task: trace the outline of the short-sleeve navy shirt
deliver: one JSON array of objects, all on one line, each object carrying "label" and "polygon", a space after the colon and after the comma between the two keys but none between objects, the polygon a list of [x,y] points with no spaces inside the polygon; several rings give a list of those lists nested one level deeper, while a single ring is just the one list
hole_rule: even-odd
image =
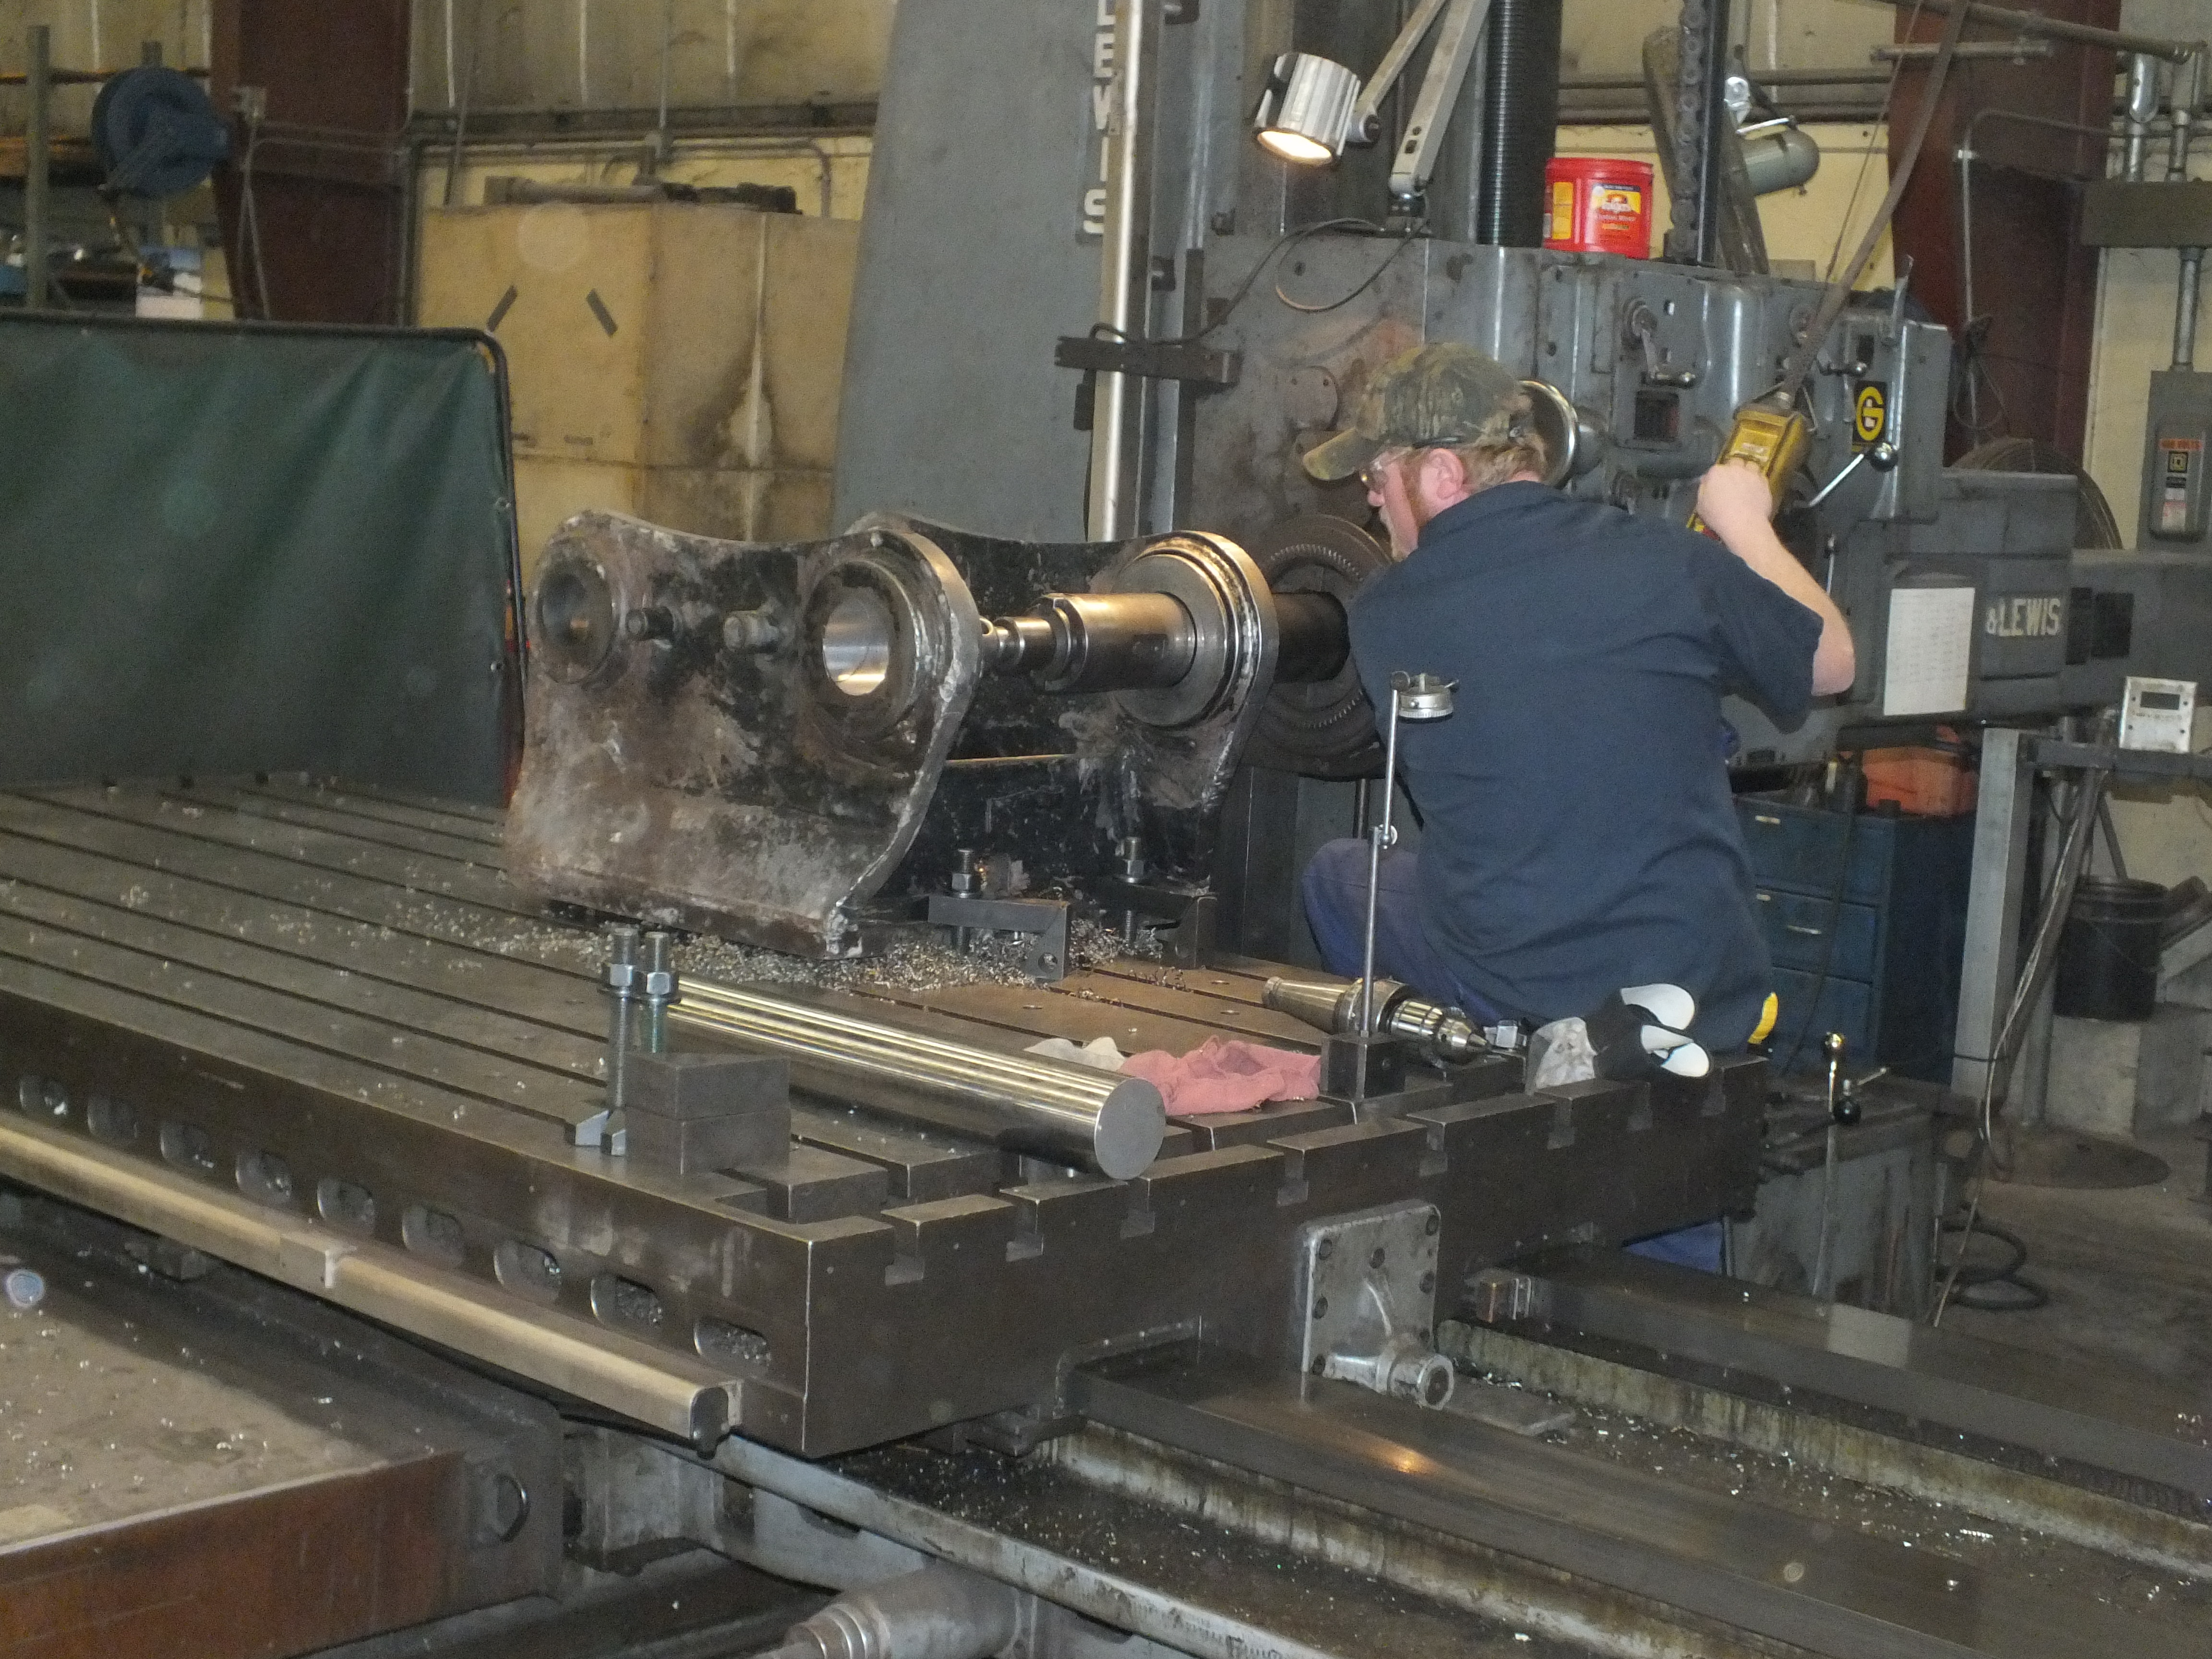
[{"label": "short-sleeve navy shirt", "polygon": [[1364,583],[1349,610],[1352,653],[1370,698],[1382,709],[1392,671],[1432,673],[1458,683],[1455,714],[1439,721],[1400,726],[1401,772],[1425,819],[1419,870],[1425,931],[1462,987],[1503,1013],[1540,1023],[1588,1012],[1621,987],[1662,981],[1684,986],[1699,1005],[1692,1034],[1717,1052],[1741,1048],[1757,1027],[1771,976],[1723,759],[1723,694],[1744,695],[1786,727],[1808,710],[1821,619],[1712,539],[1522,481],[1486,489],[1436,516],[1407,560]]}]

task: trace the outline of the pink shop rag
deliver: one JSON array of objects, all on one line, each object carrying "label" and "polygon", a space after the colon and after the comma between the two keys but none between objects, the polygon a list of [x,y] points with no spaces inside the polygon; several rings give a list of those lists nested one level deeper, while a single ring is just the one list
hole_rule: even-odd
[{"label": "pink shop rag", "polygon": [[1318,1091],[1320,1056],[1266,1047],[1243,1040],[1215,1036],[1186,1055],[1176,1056],[1158,1049],[1132,1054],[1121,1066],[1123,1073],[1153,1083],[1159,1089],[1170,1117],[1246,1111],[1268,1101],[1309,1099]]}]

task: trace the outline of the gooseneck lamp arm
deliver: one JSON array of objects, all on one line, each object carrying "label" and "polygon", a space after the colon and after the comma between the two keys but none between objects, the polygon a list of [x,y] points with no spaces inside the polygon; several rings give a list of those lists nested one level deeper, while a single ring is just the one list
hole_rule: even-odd
[{"label": "gooseneck lamp arm", "polygon": [[1363,145],[1375,143],[1380,133],[1380,106],[1402,75],[1420,43],[1450,0],[1421,0],[1382,57],[1353,108],[1347,131],[1348,142]]},{"label": "gooseneck lamp arm", "polygon": [[1256,139],[1272,153],[1294,164],[1318,166],[1334,162],[1347,144],[1367,146],[1380,138],[1380,105],[1396,85],[1422,41],[1436,27],[1437,40],[1391,169],[1389,191],[1396,211],[1415,212],[1436,166],[1444,131],[1486,25],[1490,0],[1420,0],[1363,88],[1355,72],[1334,60],[1311,53],[1285,53],[1272,66],[1253,122]]}]

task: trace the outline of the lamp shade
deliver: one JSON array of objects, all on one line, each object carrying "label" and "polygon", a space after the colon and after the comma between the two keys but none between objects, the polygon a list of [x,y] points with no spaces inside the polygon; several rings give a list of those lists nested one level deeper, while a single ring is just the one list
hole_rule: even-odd
[{"label": "lamp shade", "polygon": [[1308,53],[1286,53],[1276,58],[1254,118],[1255,135],[1262,147],[1287,161],[1304,166],[1322,166],[1337,161],[1345,145],[1351,118],[1362,86],[1357,73],[1334,60]]}]

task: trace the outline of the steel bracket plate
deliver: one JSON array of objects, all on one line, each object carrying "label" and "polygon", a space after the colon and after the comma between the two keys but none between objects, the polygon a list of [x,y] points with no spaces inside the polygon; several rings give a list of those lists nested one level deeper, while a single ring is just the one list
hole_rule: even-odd
[{"label": "steel bracket plate", "polygon": [[1241,368],[1241,353],[1190,344],[1145,341],[1123,342],[1088,337],[1061,337],[1055,345],[1054,366],[1090,374],[1115,373],[1189,383],[1203,390],[1224,390],[1236,386]]},{"label": "steel bracket plate", "polygon": [[1449,1368],[1434,1356],[1434,1309],[1442,1221],[1435,1205],[1414,1200],[1311,1222],[1297,1231],[1293,1316],[1301,1370],[1314,1375],[1343,1377],[1387,1393],[1401,1393],[1438,1405],[1450,1393]]}]

